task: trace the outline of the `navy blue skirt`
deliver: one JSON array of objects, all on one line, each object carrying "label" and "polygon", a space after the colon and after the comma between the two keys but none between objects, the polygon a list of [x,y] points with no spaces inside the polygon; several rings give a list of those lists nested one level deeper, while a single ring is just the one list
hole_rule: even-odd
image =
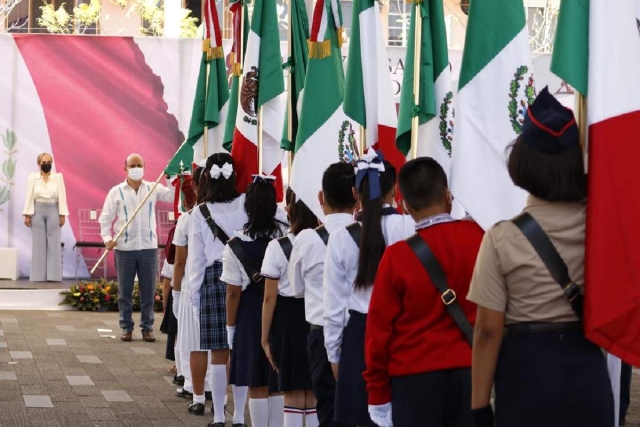
[{"label": "navy blue skirt", "polygon": [[365,354],[365,340],[366,314],[361,313],[350,310],[350,317],[344,330],[343,334],[336,391],[335,410],[335,421],[365,427],[378,427],[370,419],[368,411],[368,395],[366,389],[366,383],[362,375],[366,369]]},{"label": "navy blue skirt", "polygon": [[277,382],[277,377],[270,365],[262,348],[261,342],[262,326],[262,309],[264,294],[264,288],[252,281],[242,293],[237,314],[236,330],[231,355],[229,383],[237,386],[260,387],[270,386],[270,391],[275,391],[273,382]]},{"label": "navy blue skirt", "polygon": [[611,425],[614,418],[614,408],[612,392],[605,358],[602,352],[597,346],[586,339],[581,331],[555,332],[533,333],[518,335],[505,335],[500,350],[495,376],[495,393],[496,427],[536,427],[540,426],[551,427],[580,426],[585,427],[599,427]]},{"label": "navy blue skirt", "polygon": [[307,352],[307,339],[310,329],[305,317],[305,307],[303,298],[284,297],[279,295],[277,301],[273,319],[270,337],[273,356],[278,370],[278,389],[282,392],[308,389],[312,389]]}]

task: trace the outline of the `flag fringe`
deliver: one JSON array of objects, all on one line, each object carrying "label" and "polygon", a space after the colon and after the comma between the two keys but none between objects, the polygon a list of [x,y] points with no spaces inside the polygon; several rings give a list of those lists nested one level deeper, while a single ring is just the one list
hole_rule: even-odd
[{"label": "flag fringe", "polygon": [[309,58],[318,58],[323,59],[327,57],[331,56],[331,41],[332,40],[328,39],[320,42],[318,41],[313,41],[309,40],[308,42]]},{"label": "flag fringe", "polygon": [[211,40],[209,39],[204,39],[203,42],[203,47],[202,49],[203,53],[207,53],[208,52],[210,48]]},{"label": "flag fringe", "polygon": [[343,35],[343,29],[342,27],[338,27],[337,30],[337,35],[338,45],[341,49],[344,42]]},{"label": "flag fringe", "polygon": [[239,63],[233,63],[232,67],[231,68],[231,75],[239,77],[242,73],[241,64]]},{"label": "flag fringe", "polygon": [[211,48],[211,47],[206,51],[207,55],[207,60],[218,59],[223,58],[224,54],[222,46],[216,46],[218,47]]}]

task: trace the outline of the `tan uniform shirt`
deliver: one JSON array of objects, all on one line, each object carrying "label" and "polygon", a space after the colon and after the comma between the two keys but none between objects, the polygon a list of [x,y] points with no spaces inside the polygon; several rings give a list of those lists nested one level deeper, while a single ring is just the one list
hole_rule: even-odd
[{"label": "tan uniform shirt", "polygon": [[[549,272],[523,233],[510,220],[497,224],[485,234],[477,259],[468,298],[483,308],[505,313],[506,324],[522,322],[562,322],[578,320],[560,286],[554,281]],[[581,287],[584,282],[584,260],[586,207],[584,203],[551,203],[529,196],[528,203],[524,211],[529,213],[545,231],[567,265],[570,278]]]}]

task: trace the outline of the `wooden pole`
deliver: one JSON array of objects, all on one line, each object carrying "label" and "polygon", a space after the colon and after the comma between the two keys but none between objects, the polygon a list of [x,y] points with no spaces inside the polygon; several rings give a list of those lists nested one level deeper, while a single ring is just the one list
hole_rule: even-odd
[{"label": "wooden pole", "polygon": [[583,151],[585,173],[589,172],[588,171],[588,148],[587,117],[587,98],[583,96],[583,95],[576,91],[575,106],[575,110],[577,121],[579,129],[580,141]]},{"label": "wooden pole", "polygon": [[[293,108],[296,108],[293,104],[293,96],[292,92],[293,88],[293,81],[292,70],[293,68],[290,63],[287,76],[287,87],[288,91],[287,104],[288,117],[287,118],[288,125],[287,130],[287,139],[292,145],[288,158],[288,182],[290,186],[293,157],[293,152],[295,145],[295,141],[293,141]],[[294,0],[288,0],[288,48],[287,61],[291,61],[291,58],[293,49],[292,34],[293,34],[292,27],[292,4]]]},{"label": "wooden pole", "polygon": [[[420,9],[421,5],[421,0],[415,0],[414,5],[415,11],[414,15],[415,19],[414,43],[413,98],[414,106],[420,106],[420,76],[421,56],[422,24],[422,18]],[[411,134],[411,159],[416,159],[418,156],[418,141],[420,121],[419,113],[412,117]]]},{"label": "wooden pole", "polygon": [[263,106],[260,106],[258,112],[257,132],[258,144],[258,175],[263,173],[263,115]]},{"label": "wooden pole", "polygon": [[[144,199],[137,207],[129,219],[125,224],[121,230],[117,233],[113,240],[117,242],[117,241],[122,235],[128,227],[132,222],[138,213],[145,204],[164,176],[164,169]],[[107,249],[103,253],[99,259],[91,270],[92,275],[106,257],[111,250]]]},{"label": "wooden pole", "polygon": [[210,66],[211,66],[209,61],[206,65],[206,70],[205,93],[205,122],[203,138],[203,158],[206,159],[208,158],[208,126],[206,120],[206,110],[209,88],[209,84]]},{"label": "wooden pole", "polygon": [[359,148],[360,152],[359,154],[359,158],[363,157],[365,153],[367,145],[366,144],[366,129],[365,127],[361,125],[360,128],[360,135]]}]

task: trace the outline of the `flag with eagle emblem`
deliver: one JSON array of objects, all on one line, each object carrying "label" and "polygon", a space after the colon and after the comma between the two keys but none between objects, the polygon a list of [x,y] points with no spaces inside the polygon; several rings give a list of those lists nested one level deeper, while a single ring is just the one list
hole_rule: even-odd
[{"label": "flag with eagle emblem", "polygon": [[[251,181],[252,174],[260,173],[275,175],[277,179],[276,186],[279,200],[282,200],[282,192],[281,163],[284,153],[280,146],[284,123],[285,103],[283,99],[284,85],[276,4],[276,0],[255,0],[242,70],[242,78],[240,86],[239,106],[236,116],[235,128],[231,153],[234,159],[238,191],[244,193]],[[258,120],[262,120],[262,146],[263,170],[258,171]]]}]

